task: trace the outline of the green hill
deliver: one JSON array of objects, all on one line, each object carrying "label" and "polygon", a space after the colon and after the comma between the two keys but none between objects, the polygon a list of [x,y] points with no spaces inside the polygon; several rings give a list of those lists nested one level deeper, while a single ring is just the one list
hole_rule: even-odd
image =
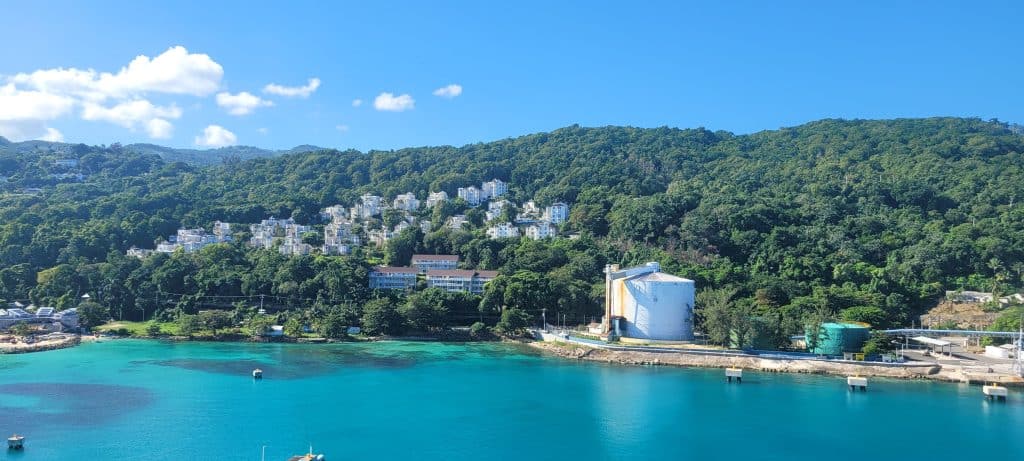
[{"label": "green hill", "polygon": [[[634,264],[657,259],[669,271],[698,280],[699,287],[736,290],[732,307],[752,315],[775,318],[782,333],[800,331],[798,323],[810,315],[867,318],[886,325],[904,324],[946,289],[1009,290],[1024,286],[1024,216],[1019,189],[1024,179],[1024,139],[1018,127],[975,119],[932,118],[888,120],[823,120],[795,127],[743,135],[698,129],[608,127],[586,128],[577,126],[488,143],[367,152],[324,150],[267,157],[254,150],[249,161],[233,150],[234,160],[206,166],[167,163],[158,146],[86,149],[78,153],[93,175],[83,183],[55,185],[38,197],[10,195],[0,200],[0,288],[5,297],[57,302],[114,280],[121,298],[110,301],[124,309],[164,310],[167,306],[139,301],[160,286],[198,295],[251,296],[261,294],[310,300],[363,302],[372,295],[362,290],[331,286],[324,273],[336,270],[338,284],[365,285],[365,265],[393,255],[368,249],[350,258],[292,258],[248,250],[244,246],[139,262],[119,257],[130,246],[152,247],[154,238],[171,234],[179,226],[208,226],[215,220],[250,224],[275,214],[314,224],[320,208],[338,203],[349,205],[367,191],[390,198],[410,190],[425,199],[427,192],[443,190],[454,196],[456,189],[496,177],[510,182],[512,201],[569,202],[573,207],[565,231],[581,233],[582,239],[545,242],[488,240],[480,228],[457,232],[445,230],[410,236],[409,246],[417,251],[459,253],[467,265],[498,270],[510,277],[518,271],[539,274],[556,307],[582,321],[600,312],[600,268],[606,263]],[[458,209],[448,208],[425,212],[436,224]],[[195,309],[198,297],[183,303],[175,308]],[[333,267],[334,259],[354,266]],[[49,281],[59,274],[63,287]],[[499,302],[484,296],[483,304]]]}]

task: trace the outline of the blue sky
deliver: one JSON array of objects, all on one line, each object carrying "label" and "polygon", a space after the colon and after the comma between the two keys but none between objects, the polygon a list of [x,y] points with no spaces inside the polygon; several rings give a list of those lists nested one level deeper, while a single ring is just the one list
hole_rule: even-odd
[{"label": "blue sky", "polygon": [[[880,118],[956,115],[1024,122],[1024,9],[1021,2],[417,2],[121,2],[36,2],[5,2],[0,52],[0,134],[15,139],[45,138],[92,144],[148,142],[179,147],[208,147],[231,143],[282,149],[302,144],[361,149],[470,143],[551,130],[570,124],[697,127],[747,133],[831,117]],[[457,84],[462,91],[435,97],[435,90]],[[287,88],[267,92],[269,83]]]}]

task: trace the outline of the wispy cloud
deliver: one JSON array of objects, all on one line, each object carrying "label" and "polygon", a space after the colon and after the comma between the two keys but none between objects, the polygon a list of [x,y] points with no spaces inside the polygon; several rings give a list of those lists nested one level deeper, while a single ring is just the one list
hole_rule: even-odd
[{"label": "wispy cloud", "polygon": [[342,124],[338,124],[340,125],[336,125],[336,130],[344,133],[349,131],[350,127],[348,125]]},{"label": "wispy cloud", "polygon": [[462,94],[463,89],[461,85],[455,84],[449,84],[449,85],[436,89],[432,94],[436,96],[451,99],[456,97]]},{"label": "wispy cloud", "polygon": [[363,103],[363,101],[364,100],[356,98],[358,99],[354,99],[351,104],[353,108],[354,107],[360,107]]},{"label": "wispy cloud", "polygon": [[321,79],[313,77],[309,79],[307,84],[304,86],[290,87],[272,83],[265,86],[263,90],[264,93],[272,94],[285,97],[295,97],[308,98],[311,94],[317,90],[321,83]]},{"label": "wispy cloud", "polygon": [[396,97],[393,93],[383,92],[374,99],[374,108],[379,111],[401,112],[414,109],[415,101],[409,94],[403,94]]}]

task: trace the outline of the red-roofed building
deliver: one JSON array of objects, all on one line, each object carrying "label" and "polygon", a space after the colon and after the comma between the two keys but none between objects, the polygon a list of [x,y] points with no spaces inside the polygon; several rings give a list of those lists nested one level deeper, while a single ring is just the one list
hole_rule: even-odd
[{"label": "red-roofed building", "polygon": [[416,268],[423,274],[430,270],[445,270],[456,269],[460,257],[456,255],[431,255],[417,254],[412,256],[411,265]]},{"label": "red-roofed building", "polygon": [[380,266],[373,269],[369,274],[369,288],[374,289],[411,290],[416,288],[418,269],[410,267],[394,267]]},{"label": "red-roofed building", "polygon": [[461,291],[465,291],[476,294],[482,294],[484,290],[484,284],[492,280],[498,275],[498,271],[470,270],[462,270],[454,269],[442,270],[436,269],[434,270],[428,270],[426,275],[428,287],[437,288],[452,292]]}]

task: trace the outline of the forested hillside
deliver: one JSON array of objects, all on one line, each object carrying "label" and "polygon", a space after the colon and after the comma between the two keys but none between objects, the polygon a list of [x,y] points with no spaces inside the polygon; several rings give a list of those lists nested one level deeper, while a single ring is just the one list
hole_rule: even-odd
[{"label": "forested hillside", "polygon": [[[125,318],[174,314],[225,305],[214,300],[248,303],[262,295],[284,307],[344,308],[355,319],[374,294],[365,287],[368,265],[414,251],[461,254],[465,266],[502,271],[482,299],[441,300],[455,324],[505,305],[534,313],[544,307],[583,322],[600,313],[601,269],[605,263],[634,264],[656,259],[671,273],[695,279],[701,289],[714,289],[741,316],[768,319],[780,335],[799,331],[804,317],[820,315],[866,320],[881,326],[902,324],[948,289],[1011,291],[1024,284],[1024,216],[1018,195],[1024,180],[1024,137],[1005,124],[974,119],[936,118],[880,121],[822,120],[797,127],[746,135],[700,129],[568,128],[506,140],[456,147],[413,148],[390,152],[320,151],[196,167],[125,149],[79,147],[74,154],[90,174],[82,183],[46,183],[40,196],[7,194],[0,201],[0,296],[68,306],[88,291]],[[209,226],[214,220],[248,224],[272,216],[292,216],[301,223],[318,224],[318,211],[327,205],[352,203],[363,193],[372,192],[388,198],[410,190],[423,199],[429,191],[447,191],[493,178],[509,181],[513,201],[570,202],[573,207],[565,231],[582,234],[576,240],[489,240],[481,229],[404,233],[381,251],[366,248],[350,257],[285,257],[269,251],[249,250],[243,244],[217,245],[192,255],[156,256],[143,261],[123,256],[129,246],[152,248],[154,239],[171,234],[180,226]],[[19,168],[33,167],[4,156],[0,174],[16,177]],[[460,209],[447,205],[427,211],[437,223]]]}]

